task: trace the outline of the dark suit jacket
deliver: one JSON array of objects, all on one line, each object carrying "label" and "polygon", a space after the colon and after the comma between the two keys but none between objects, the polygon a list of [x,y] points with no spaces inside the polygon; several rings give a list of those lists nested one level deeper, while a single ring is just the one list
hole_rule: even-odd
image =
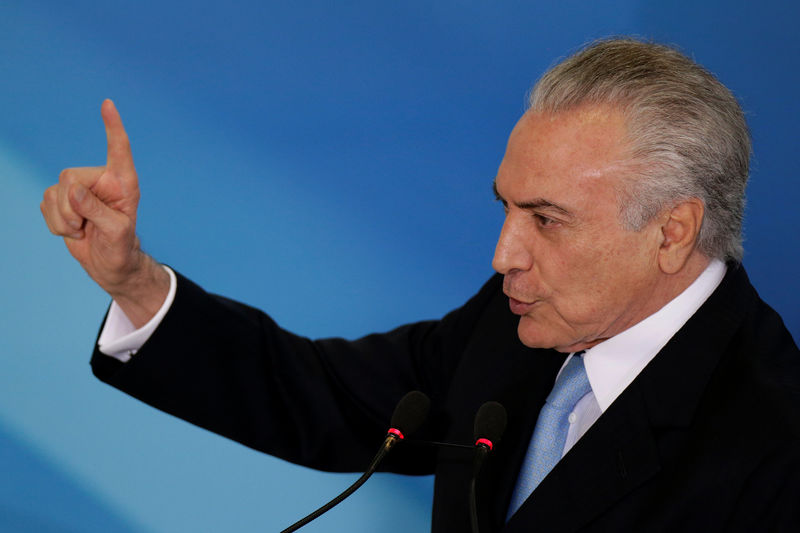
[{"label": "dark suit jacket", "polygon": [[[516,335],[517,318],[510,312],[496,275],[467,304],[438,321],[421,322],[354,341],[331,339],[312,341],[281,330],[270,318],[255,309],[209,294],[180,276],[176,300],[160,326],[133,359],[124,365],[95,351],[92,368],[100,379],[156,407],[259,450],[314,468],[338,471],[362,471],[380,444],[396,401],[409,390],[420,389],[432,398],[432,415],[420,431],[420,438],[471,444],[474,413],[487,399],[501,402],[508,411],[508,430],[485,464],[477,487],[481,531],[800,531],[800,353],[778,315],[760,300],[740,265],[731,265],[720,287],[566,455],[507,524],[504,519],[513,487],[540,408],[564,359],[563,353],[525,348]],[[436,474],[432,530],[436,532],[469,531],[467,490],[471,472],[471,453],[401,443],[389,456],[384,469],[409,474]]]}]

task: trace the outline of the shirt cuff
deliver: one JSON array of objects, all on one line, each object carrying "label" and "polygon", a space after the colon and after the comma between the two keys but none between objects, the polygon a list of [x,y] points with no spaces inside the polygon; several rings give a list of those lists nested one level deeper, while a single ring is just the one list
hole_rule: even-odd
[{"label": "shirt cuff", "polygon": [[101,353],[115,358],[124,363],[129,361],[132,355],[134,355],[149,338],[161,322],[173,303],[176,291],[177,283],[176,275],[169,267],[162,265],[169,275],[170,279],[170,287],[166,298],[158,312],[141,328],[136,329],[117,303],[112,300],[104,326],[98,338],[98,348]]}]

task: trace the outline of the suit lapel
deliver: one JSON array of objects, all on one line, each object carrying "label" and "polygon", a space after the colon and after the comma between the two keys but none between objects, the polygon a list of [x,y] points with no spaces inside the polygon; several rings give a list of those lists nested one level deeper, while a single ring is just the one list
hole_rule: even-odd
[{"label": "suit lapel", "polygon": [[660,467],[656,444],[642,400],[640,387],[633,385],[626,390],[626,399],[620,397],[593,426],[556,466],[507,524],[507,532],[528,530],[531,524],[541,524],[546,531],[575,531],[657,473]]},{"label": "suit lapel", "polygon": [[[666,428],[679,430],[689,425],[711,377],[742,318],[741,311],[754,296],[741,266],[729,264],[729,271],[719,288],[606,411],[542,482],[531,496],[507,523],[504,532],[529,531],[532,523],[544,531],[578,531],[659,472],[661,466],[658,437],[659,431]],[[516,466],[514,473],[519,469],[523,458],[515,454]]]}]

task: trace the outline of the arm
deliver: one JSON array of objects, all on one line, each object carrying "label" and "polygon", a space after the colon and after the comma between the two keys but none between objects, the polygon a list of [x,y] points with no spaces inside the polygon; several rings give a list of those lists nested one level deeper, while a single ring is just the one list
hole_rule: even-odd
[{"label": "arm", "polygon": [[[265,452],[312,467],[337,470],[361,470],[381,440],[395,403],[409,390],[421,389],[435,399],[444,397],[455,367],[483,305],[470,305],[439,321],[413,324],[383,335],[372,335],[351,343],[340,338],[314,341],[283,331],[269,317],[250,307],[208,293],[179,276],[174,301],[150,337],[127,363],[95,351],[91,365],[97,377],[157,408]],[[57,184],[47,189],[41,208],[51,232],[63,237],[70,252],[96,282],[108,292],[136,329],[146,324],[157,314],[169,292],[169,276],[161,266],[141,251],[135,230],[139,190],[128,139],[117,111],[109,100],[101,108],[108,140],[108,161],[106,167],[66,169]],[[425,450],[412,457],[399,450],[389,459],[393,469],[407,473],[429,473],[433,469],[433,451]],[[497,284],[477,297],[478,302],[497,291]]]},{"label": "arm", "polygon": [[[287,332],[258,310],[206,292],[179,274],[175,301],[159,327],[129,362],[123,364],[96,351],[92,361],[93,371],[102,380],[155,407],[251,447],[302,465],[321,469],[355,471],[363,469],[379,445],[396,402],[409,390],[420,389],[431,396],[434,406],[443,406],[449,383],[473,328],[498,284],[492,282],[466,305],[438,321],[421,322],[353,341],[341,339],[312,340]],[[386,467],[405,473],[431,473],[434,463],[433,450],[397,448]],[[427,438],[439,438],[435,433],[447,427],[434,410],[430,424],[420,432]]]}]

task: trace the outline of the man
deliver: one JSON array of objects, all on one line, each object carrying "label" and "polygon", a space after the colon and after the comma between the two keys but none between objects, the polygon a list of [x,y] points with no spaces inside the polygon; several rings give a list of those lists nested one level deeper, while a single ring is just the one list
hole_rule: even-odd
[{"label": "man", "polygon": [[[796,503],[800,490],[800,353],[778,316],[758,298],[741,265],[741,228],[750,146],[745,120],[734,96],[709,73],[678,52],[658,45],[622,39],[598,42],[553,68],[535,85],[529,108],[513,131],[493,186],[507,213],[492,265],[499,272],[468,302],[439,321],[422,322],[350,342],[339,339],[307,340],[282,330],[262,312],[206,292],[141,252],[135,232],[138,185],[127,137],[112,102],[103,103],[108,142],[107,166],[66,170],[46,193],[41,207],[51,232],[64,236],[70,252],[114,299],[92,360],[94,372],[105,381],[161,409],[260,450],[305,465],[328,470],[361,470],[375,450],[397,398],[419,388],[432,398],[432,416],[422,430],[423,438],[469,443],[475,410],[486,400],[499,400],[508,410],[508,431],[488,460],[478,484],[479,518],[483,531],[718,531],[791,530],[800,524]],[[433,531],[465,531],[469,523],[467,489],[472,469],[470,454],[406,446],[393,451],[386,468],[402,473],[436,473]]]}]

